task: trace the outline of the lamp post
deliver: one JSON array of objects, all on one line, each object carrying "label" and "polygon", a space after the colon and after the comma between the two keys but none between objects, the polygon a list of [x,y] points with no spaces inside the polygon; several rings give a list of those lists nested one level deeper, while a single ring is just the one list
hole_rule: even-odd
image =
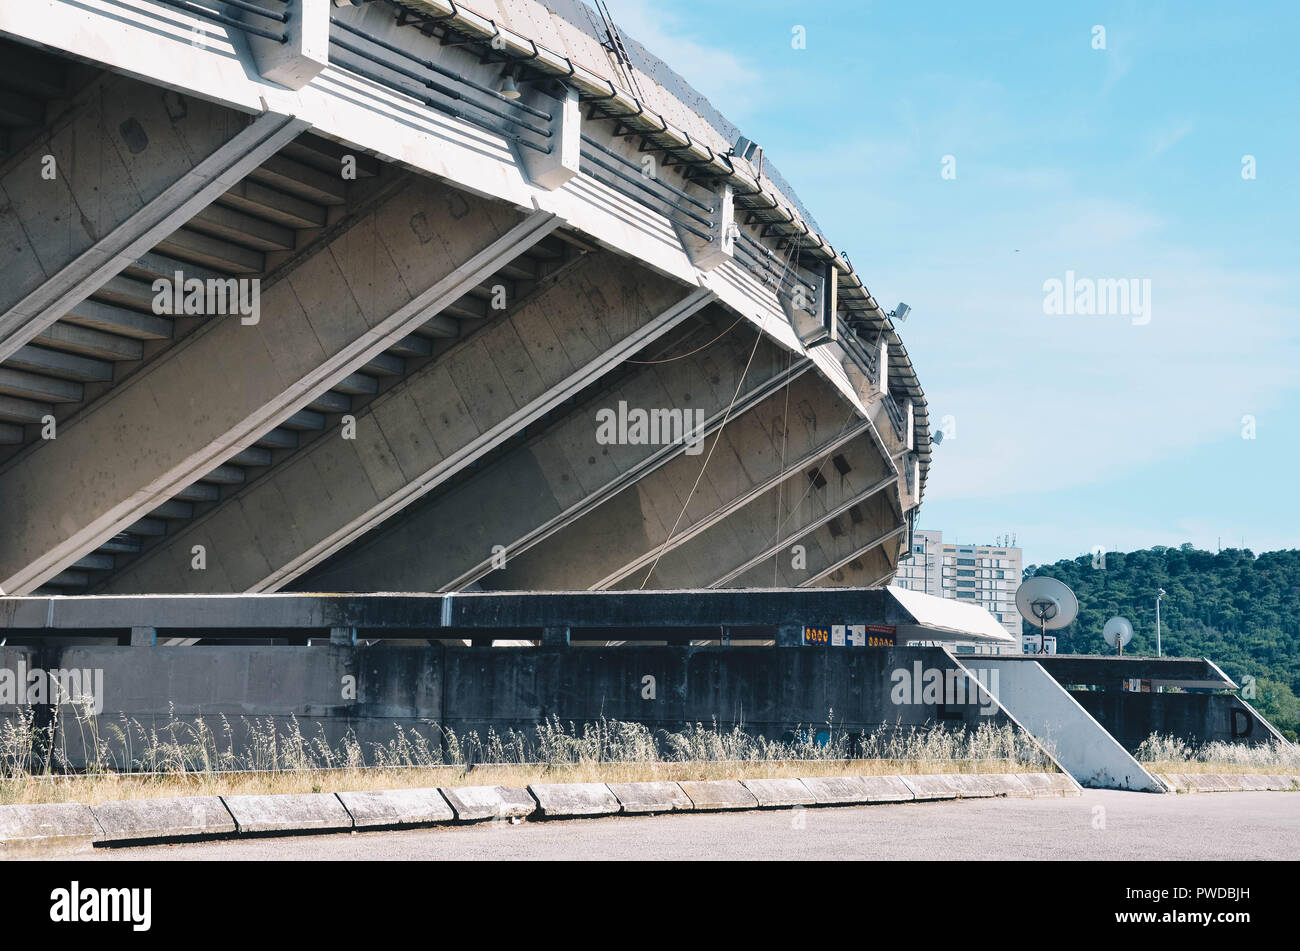
[{"label": "lamp post", "polygon": [[1156,605],[1156,623],[1157,645],[1157,657],[1162,656],[1161,649],[1161,633],[1160,604],[1161,600],[1166,593],[1163,588],[1159,588],[1157,592]]}]

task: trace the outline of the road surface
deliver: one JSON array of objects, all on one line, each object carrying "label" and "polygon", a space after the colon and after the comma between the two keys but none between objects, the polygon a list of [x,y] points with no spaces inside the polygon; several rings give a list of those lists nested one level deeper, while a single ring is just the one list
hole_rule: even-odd
[{"label": "road surface", "polygon": [[1300,792],[1260,792],[1166,795],[1087,790],[1082,797],[1038,800],[999,799],[723,813],[620,817],[512,824],[505,822],[399,831],[295,836],[100,850],[89,856],[96,860],[272,860],[661,859],[1139,859],[1293,859],[1300,856]]}]

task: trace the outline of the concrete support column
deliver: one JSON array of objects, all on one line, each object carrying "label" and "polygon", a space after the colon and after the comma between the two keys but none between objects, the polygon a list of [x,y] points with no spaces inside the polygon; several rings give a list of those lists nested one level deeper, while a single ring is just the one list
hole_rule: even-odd
[{"label": "concrete support column", "polygon": [[132,627],[130,637],[130,646],[143,646],[152,647],[157,645],[157,633],[155,628],[151,627]]},{"label": "concrete support column", "polygon": [[542,647],[554,647],[561,646],[566,647],[570,645],[570,638],[571,632],[570,628],[566,626],[560,627],[547,627],[543,629],[541,643]]},{"label": "concrete support column", "polygon": [[356,629],[353,627],[332,627],[330,630],[330,644],[336,646],[354,646],[356,643]]}]

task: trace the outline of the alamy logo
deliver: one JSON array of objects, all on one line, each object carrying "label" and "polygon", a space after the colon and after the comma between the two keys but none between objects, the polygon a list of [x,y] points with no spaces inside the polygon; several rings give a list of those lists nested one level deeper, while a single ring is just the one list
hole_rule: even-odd
[{"label": "alamy logo", "polygon": [[1110,279],[1076,278],[1074,270],[1066,270],[1064,281],[1052,277],[1043,283],[1043,312],[1048,315],[1130,316],[1134,325],[1145,325],[1151,321],[1151,282],[1150,278]]},{"label": "alamy logo", "polygon": [[659,445],[684,444],[686,455],[697,455],[702,452],[705,426],[705,411],[701,409],[657,409],[629,408],[626,401],[619,401],[617,408],[600,408],[596,414],[596,442],[601,445]]},{"label": "alamy logo", "polygon": [[7,705],[29,706],[58,704],[88,705],[95,714],[103,713],[103,669],[54,669],[28,668],[24,661],[19,661],[16,669],[0,668],[0,706]]},{"label": "alamy logo", "polygon": [[189,316],[222,316],[239,315],[243,325],[254,325],[260,322],[260,279],[213,278],[209,279],[185,278],[183,272],[177,271],[172,279],[158,278],[152,284],[153,293],[152,310],[156,315]]},{"label": "alamy logo", "polygon": [[999,708],[996,699],[1000,673],[995,669],[976,669],[969,671],[955,668],[943,669],[923,666],[922,661],[916,661],[911,668],[896,668],[891,674],[891,701],[897,705],[977,705],[981,715],[993,715]]},{"label": "alamy logo", "polygon": [[57,923],[104,922],[130,922],[136,932],[150,931],[152,892],[151,888],[81,888],[79,881],[72,881],[69,888],[56,888],[51,893],[50,920]]}]

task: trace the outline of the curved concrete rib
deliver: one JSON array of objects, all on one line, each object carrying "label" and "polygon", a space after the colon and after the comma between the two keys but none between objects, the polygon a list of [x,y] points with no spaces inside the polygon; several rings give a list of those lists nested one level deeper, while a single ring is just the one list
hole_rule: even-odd
[{"label": "curved concrete rib", "polygon": [[[8,212],[0,215],[0,231],[7,242],[22,239],[19,256],[6,269],[8,287],[0,288],[0,362],[6,359],[208,205],[309,126],[304,119],[267,112],[229,134],[230,125],[248,121],[242,114],[195,102],[180,119],[167,116],[157,90],[140,83],[117,81],[98,88],[105,101],[89,100],[68,127],[28,147],[31,159],[14,167],[0,184],[0,203]],[[65,192],[64,201],[79,211],[78,220],[49,220],[36,200],[53,190]],[[75,162],[77,152],[90,153],[89,143],[70,137],[99,137],[100,162]],[[122,128],[134,130],[130,149],[121,149],[107,130],[120,122]],[[41,177],[42,153],[59,160],[53,181]],[[22,296],[8,301],[10,286]],[[196,148],[209,150],[191,159]],[[29,264],[21,251],[31,251]]]},{"label": "curved concrete rib", "polygon": [[[528,441],[443,493],[417,503],[377,531],[302,578],[294,586],[304,590],[460,590],[548,538],[683,453],[697,454],[704,438],[718,429],[738,388],[756,333],[747,327],[726,336],[728,325],[736,326],[731,312],[717,310],[654,352],[657,362],[633,370]],[[812,365],[805,359],[793,360],[772,341],[765,341],[743,382],[750,388],[741,393],[732,412],[741,413],[779,393]],[[620,404],[634,411],[688,413],[682,427],[635,444],[603,441],[597,419],[604,410],[614,417]]]},{"label": "curved concrete rib", "polygon": [[[682,296],[681,287],[628,264],[588,259],[565,277],[393,386],[356,414],[356,439],[342,438],[339,432],[323,436],[133,563],[107,587],[112,591],[274,591],[398,512],[703,308],[713,296],[701,288]],[[208,562],[204,571],[191,570],[189,554],[194,544],[204,545]]]},{"label": "curved concrete rib", "polygon": [[536,211],[519,221],[518,213],[434,183],[419,180],[343,226],[261,293],[261,319],[251,326],[231,317],[210,321],[62,426],[57,439],[33,445],[0,472],[0,515],[17,529],[0,537],[0,587],[12,594],[30,591],[256,439],[418,327],[550,233],[558,223],[553,215]]}]

